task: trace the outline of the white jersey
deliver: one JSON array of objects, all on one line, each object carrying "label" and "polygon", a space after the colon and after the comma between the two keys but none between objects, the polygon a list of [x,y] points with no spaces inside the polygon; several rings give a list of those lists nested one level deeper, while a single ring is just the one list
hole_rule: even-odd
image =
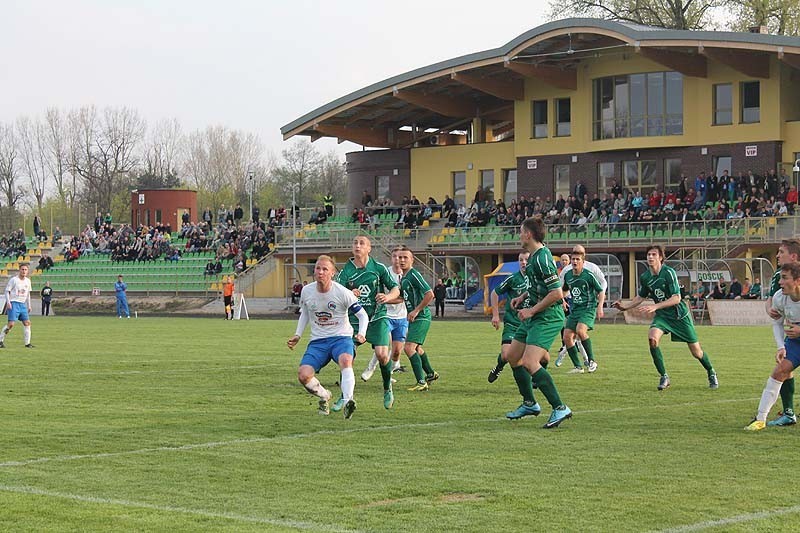
[{"label": "white jersey", "polygon": [[311,340],[321,339],[338,336],[353,337],[353,329],[349,321],[348,311],[351,306],[358,303],[358,298],[349,290],[334,280],[329,291],[320,293],[317,289],[317,282],[313,282],[305,286],[302,290],[300,300],[301,313],[305,313],[311,325]]},{"label": "white jersey", "polygon": [[[584,261],[584,269],[591,273],[598,281],[604,293],[607,289],[608,285],[605,276],[599,266],[589,261]],[[562,287],[564,284],[566,273],[572,270],[572,264],[567,264],[561,271],[559,275]]]},{"label": "white jersey", "polygon": [[[390,319],[403,319],[407,317],[407,310],[404,301],[396,304],[386,304],[386,316]],[[392,277],[399,286],[402,278],[402,273],[396,273],[392,268],[388,268],[389,271]]]},{"label": "white jersey", "polygon": [[784,324],[800,324],[800,301],[794,301],[789,295],[785,295],[781,288],[773,295],[772,304],[772,308],[781,314],[782,318],[774,321],[773,330],[777,346],[780,348],[784,347],[784,332],[783,330]]},{"label": "white jersey", "polygon": [[13,276],[8,282],[5,293],[6,298],[11,302],[26,303],[29,301],[31,290],[31,283],[30,278],[20,279],[19,276]]}]

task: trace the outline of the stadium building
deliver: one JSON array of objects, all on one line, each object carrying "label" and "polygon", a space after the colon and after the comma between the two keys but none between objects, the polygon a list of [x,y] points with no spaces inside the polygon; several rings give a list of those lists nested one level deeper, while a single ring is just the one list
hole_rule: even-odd
[{"label": "stadium building", "polygon": [[[797,183],[796,161],[800,156],[800,38],[764,34],[760,27],[749,33],[670,30],[595,19],[566,19],[536,27],[500,47],[439,62],[367,86],[309,112],[280,129],[286,140],[298,135],[315,139],[331,137],[360,144],[365,150],[347,154],[348,208],[359,207],[365,195],[400,205],[405,197],[416,196],[423,204],[430,198],[441,204],[447,196],[469,209],[478,191],[483,202],[502,201],[507,205],[524,196],[532,202],[553,203],[579,191],[591,199],[611,193],[616,184],[647,199],[655,190],[678,192],[683,175],[691,188],[699,174],[748,177],[750,170],[762,184],[771,171],[793,186]],[[770,258],[779,239],[797,233],[794,217],[759,216],[734,220],[706,217],[692,225],[669,222],[633,225],[569,224],[553,226],[549,243],[554,252],[568,250],[576,241],[618,258],[629,279],[636,279],[637,262],[649,242],[663,242],[676,259],[707,262],[713,260],[746,259],[740,277],[755,274],[751,258]],[[485,274],[515,253],[516,245],[506,232],[493,228],[447,228],[435,215],[418,230],[400,234],[413,247],[434,257],[470,257]],[[305,227],[298,235],[301,247],[325,243],[346,250],[349,234],[338,235],[335,228],[319,236],[315,227]],[[375,216],[393,223],[397,214],[386,208]],[[721,198],[712,198],[706,207],[715,211]],[[634,289],[626,283],[625,295]]]}]

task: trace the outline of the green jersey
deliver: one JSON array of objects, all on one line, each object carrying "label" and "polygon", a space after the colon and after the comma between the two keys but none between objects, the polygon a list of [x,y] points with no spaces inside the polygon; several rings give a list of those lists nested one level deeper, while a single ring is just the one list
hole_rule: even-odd
[{"label": "green jersey", "polygon": [[[547,247],[542,247],[530,255],[525,272],[529,287],[528,292],[528,297],[522,307],[532,307],[544,298],[550,292],[555,289],[560,289],[561,285],[558,272],[551,253]],[[562,309],[562,303],[560,299],[552,304],[551,308],[555,308]]]},{"label": "green jersey", "polygon": [[590,271],[584,268],[579,275],[573,269],[569,270],[565,275],[563,290],[571,295],[571,312],[587,309],[594,309],[597,305],[597,294],[603,291],[599,281]]},{"label": "green jersey", "polygon": [[[424,279],[416,269],[412,268],[406,273],[402,275],[400,283],[403,298],[408,312],[412,312],[422,301],[425,295],[432,290],[428,283]],[[426,319],[430,320],[431,313],[427,305],[419,313],[416,319]]]},{"label": "green jersey", "polygon": [[508,277],[499,285],[493,291],[500,297],[506,296],[504,322],[515,326],[519,326],[520,322],[517,314],[517,310],[512,307],[511,300],[526,292],[529,288],[528,279],[521,270]]},{"label": "green jersey", "polygon": [[385,293],[398,286],[398,285],[385,265],[376,261],[370,257],[364,268],[357,267],[351,258],[345,265],[339,273],[336,280],[350,290],[357,289],[361,292],[357,300],[367,313],[371,321],[384,318],[387,314],[385,305],[376,303],[376,295],[381,292]]},{"label": "green jersey", "polygon": [[780,274],[781,270],[778,268],[771,278],[769,292],[769,296],[772,297],[780,288],[779,282],[780,278]]},{"label": "green jersey", "polygon": [[[649,268],[640,276],[640,285],[638,294],[643,298],[652,298],[654,302],[659,303],[669,299],[674,295],[681,295],[677,275],[674,269],[663,264],[658,274],[653,274]],[[657,310],[654,316],[669,319],[681,319],[685,317],[689,314],[689,308],[683,299],[678,305]]]}]

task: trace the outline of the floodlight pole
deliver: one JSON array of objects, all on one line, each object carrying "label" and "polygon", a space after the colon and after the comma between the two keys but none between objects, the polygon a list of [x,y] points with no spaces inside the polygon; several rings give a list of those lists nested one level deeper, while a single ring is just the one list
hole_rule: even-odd
[{"label": "floodlight pole", "polygon": [[292,218],[292,247],[293,267],[296,271],[296,211],[296,193],[297,189],[296,185],[292,185],[292,205],[290,210]]},{"label": "floodlight pole", "polygon": [[253,220],[252,214],[253,212],[253,204],[254,182],[254,171],[249,169],[248,174],[248,181],[249,203],[250,213],[251,219],[251,223]]}]

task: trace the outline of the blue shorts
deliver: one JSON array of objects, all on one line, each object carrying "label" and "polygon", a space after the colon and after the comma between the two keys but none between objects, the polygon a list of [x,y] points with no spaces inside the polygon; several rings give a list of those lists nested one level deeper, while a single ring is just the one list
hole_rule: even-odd
[{"label": "blue shorts", "polygon": [[406,340],[407,333],[408,329],[408,322],[407,318],[401,318],[399,319],[389,319],[389,329],[391,334],[391,338],[393,342],[395,341],[402,342]]},{"label": "blue shorts", "polygon": [[349,354],[355,356],[355,351],[352,337],[346,336],[336,336],[323,339],[312,340],[307,347],[305,352],[300,362],[300,366],[306,365],[312,366],[317,373],[332,360],[338,364],[338,359],[341,354]]},{"label": "blue shorts", "polygon": [[795,339],[785,338],[786,357],[792,364],[795,369],[800,365],[800,339]]},{"label": "blue shorts", "polygon": [[15,302],[11,301],[11,308],[8,312],[8,322],[23,321],[28,321],[29,317],[26,303]]}]

